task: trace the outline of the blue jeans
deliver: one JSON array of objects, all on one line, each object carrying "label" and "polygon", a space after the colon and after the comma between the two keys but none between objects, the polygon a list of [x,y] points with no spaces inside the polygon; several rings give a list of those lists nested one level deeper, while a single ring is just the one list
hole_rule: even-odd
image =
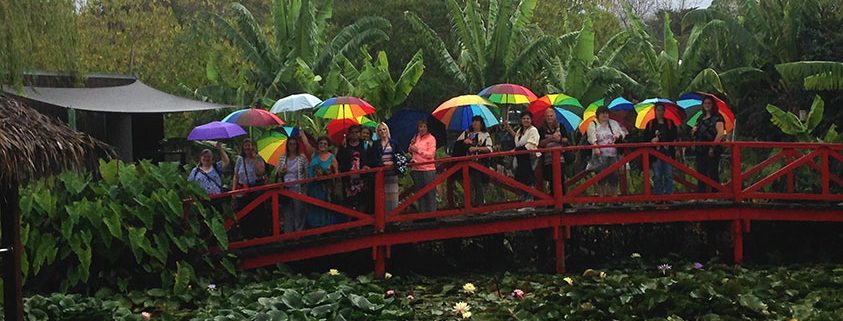
[{"label": "blue jeans", "polygon": [[671,165],[662,159],[652,158],[651,163],[653,174],[654,187],[653,192],[656,195],[661,195],[672,194],[674,189],[673,178],[673,169]]}]

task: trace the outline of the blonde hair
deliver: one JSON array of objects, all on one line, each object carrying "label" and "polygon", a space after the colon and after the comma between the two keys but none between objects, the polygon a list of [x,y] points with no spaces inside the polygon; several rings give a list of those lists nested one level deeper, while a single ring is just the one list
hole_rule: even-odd
[{"label": "blonde hair", "polygon": [[[387,140],[391,139],[391,134],[390,130],[388,126],[385,122],[382,122],[377,125],[376,131],[381,127],[385,128],[386,134],[386,135],[385,139]],[[380,135],[377,136],[380,138]]]}]

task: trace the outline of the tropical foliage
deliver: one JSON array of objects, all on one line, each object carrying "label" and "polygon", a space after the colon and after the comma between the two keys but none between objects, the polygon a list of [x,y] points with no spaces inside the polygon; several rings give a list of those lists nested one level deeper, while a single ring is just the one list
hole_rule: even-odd
[{"label": "tropical foliage", "polygon": [[[510,0],[490,1],[487,10],[483,12],[479,2],[474,0],[466,1],[464,8],[455,0],[448,0],[450,24],[457,37],[456,47],[447,43],[428,25],[412,12],[405,13],[406,17],[418,34],[428,55],[440,65],[447,74],[455,79],[469,92],[477,92],[488,84],[524,81],[539,70],[541,58],[549,53],[549,49],[558,47],[556,39],[542,34],[540,30],[531,25],[534,16],[537,0]],[[456,48],[453,52],[447,48]]]},{"label": "tropical foliage", "polygon": [[[231,45],[237,49],[250,66],[247,76],[250,83],[254,84],[256,93],[255,98],[269,97],[276,98],[292,93],[302,92],[329,74],[338,72],[336,68],[336,58],[357,53],[364,44],[387,40],[386,30],[391,26],[388,21],[379,17],[362,17],[344,28],[331,38],[327,36],[328,23],[332,15],[333,0],[318,2],[314,0],[275,0],[272,9],[271,33],[265,32],[250,10],[240,3],[232,3],[227,7],[225,16],[211,13],[210,17],[219,32]],[[325,93],[313,92],[320,95]],[[310,77],[316,75],[321,77]]]},{"label": "tropical foliage", "polygon": [[843,143],[843,136],[838,133],[834,124],[827,130],[826,134],[815,138],[814,134],[822,119],[825,104],[823,100],[820,96],[815,96],[814,100],[805,120],[800,120],[799,116],[783,110],[776,106],[771,104],[766,107],[771,116],[771,122],[779,128],[785,134],[796,137],[799,141],[808,142],[817,141],[831,143]]},{"label": "tropical foliage", "polygon": [[94,180],[90,173],[66,172],[58,176],[33,183],[21,192],[22,231],[21,238],[26,250],[23,256],[22,270],[29,287],[34,289],[66,291],[72,289],[88,289],[99,286],[115,286],[122,290],[140,285],[159,284],[178,293],[185,293],[189,285],[199,280],[198,272],[206,274],[223,266],[233,273],[233,266],[228,258],[210,260],[207,251],[208,247],[216,245],[226,249],[228,239],[219,213],[198,203],[183,208],[182,199],[193,198],[197,200],[207,199],[206,192],[193,183],[187,182],[177,165],[169,163],[156,166],[147,161],[135,165],[116,161],[101,162],[99,170],[102,179]]}]

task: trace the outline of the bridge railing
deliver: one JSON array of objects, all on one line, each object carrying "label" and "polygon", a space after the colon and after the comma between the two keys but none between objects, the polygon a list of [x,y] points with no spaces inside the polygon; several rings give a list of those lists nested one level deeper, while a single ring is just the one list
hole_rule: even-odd
[{"label": "bridge railing", "polygon": [[[382,232],[391,225],[406,222],[473,215],[488,215],[497,212],[528,207],[554,209],[560,212],[564,209],[597,206],[608,203],[649,204],[657,202],[691,200],[719,200],[736,202],[802,201],[843,202],[843,144],[743,142],[705,143],[678,142],[674,143],[633,143],[599,147],[616,147],[620,151],[617,161],[597,171],[585,170],[586,160],[596,146],[573,146],[525,151],[509,151],[459,157],[436,159],[437,175],[435,180],[420,189],[415,189],[406,177],[401,178],[402,197],[395,208],[386,208],[385,179],[395,171],[389,166],[287,182],[275,183],[210,196],[213,201],[237,200],[236,210],[226,222],[225,229],[237,231],[229,244],[232,249],[297,239],[308,236],[332,233],[342,233],[361,228],[372,228],[376,232]],[[335,219],[332,224],[284,234],[281,210],[291,199],[305,204],[305,215],[326,211]],[[535,158],[537,181],[533,184],[525,184],[513,178],[512,159],[537,152],[551,155],[551,174],[542,173],[544,157]],[[316,197],[308,189],[318,187],[330,192],[351,176],[362,177],[369,192],[358,195],[354,201]],[[723,154],[715,159],[720,166],[715,179],[697,171],[694,165],[695,149],[702,146],[719,147]],[[659,195],[654,192],[651,164],[657,160],[669,164],[673,169],[674,193]],[[419,212],[415,205],[425,194],[436,191],[439,200],[435,211]],[[602,195],[597,194],[598,184],[618,185],[618,194]],[[666,155],[658,147],[672,147],[678,151],[675,155]],[[472,191],[481,187],[484,195],[472,197]],[[303,186],[301,191],[290,190],[295,185]],[[253,219],[255,224],[244,224]]]}]

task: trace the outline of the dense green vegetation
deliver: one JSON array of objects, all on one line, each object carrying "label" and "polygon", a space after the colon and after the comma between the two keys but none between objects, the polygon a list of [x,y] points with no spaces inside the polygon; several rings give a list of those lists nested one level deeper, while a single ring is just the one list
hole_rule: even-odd
[{"label": "dense green vegetation", "polygon": [[374,280],[369,276],[350,277],[338,271],[310,275],[292,274],[281,269],[274,272],[260,271],[243,276],[235,283],[206,284],[192,290],[195,299],[190,305],[180,305],[178,299],[159,289],[119,294],[104,290],[90,297],[68,295],[32,296],[25,303],[31,320],[141,320],[145,315],[166,320],[528,320],[827,320],[838,320],[843,313],[843,269],[825,266],[762,267],[746,268],[714,264],[642,261],[636,252],[624,265],[606,270],[587,270],[580,275],[551,275],[512,273],[442,277],[422,277],[411,275],[395,275],[385,280]]}]

